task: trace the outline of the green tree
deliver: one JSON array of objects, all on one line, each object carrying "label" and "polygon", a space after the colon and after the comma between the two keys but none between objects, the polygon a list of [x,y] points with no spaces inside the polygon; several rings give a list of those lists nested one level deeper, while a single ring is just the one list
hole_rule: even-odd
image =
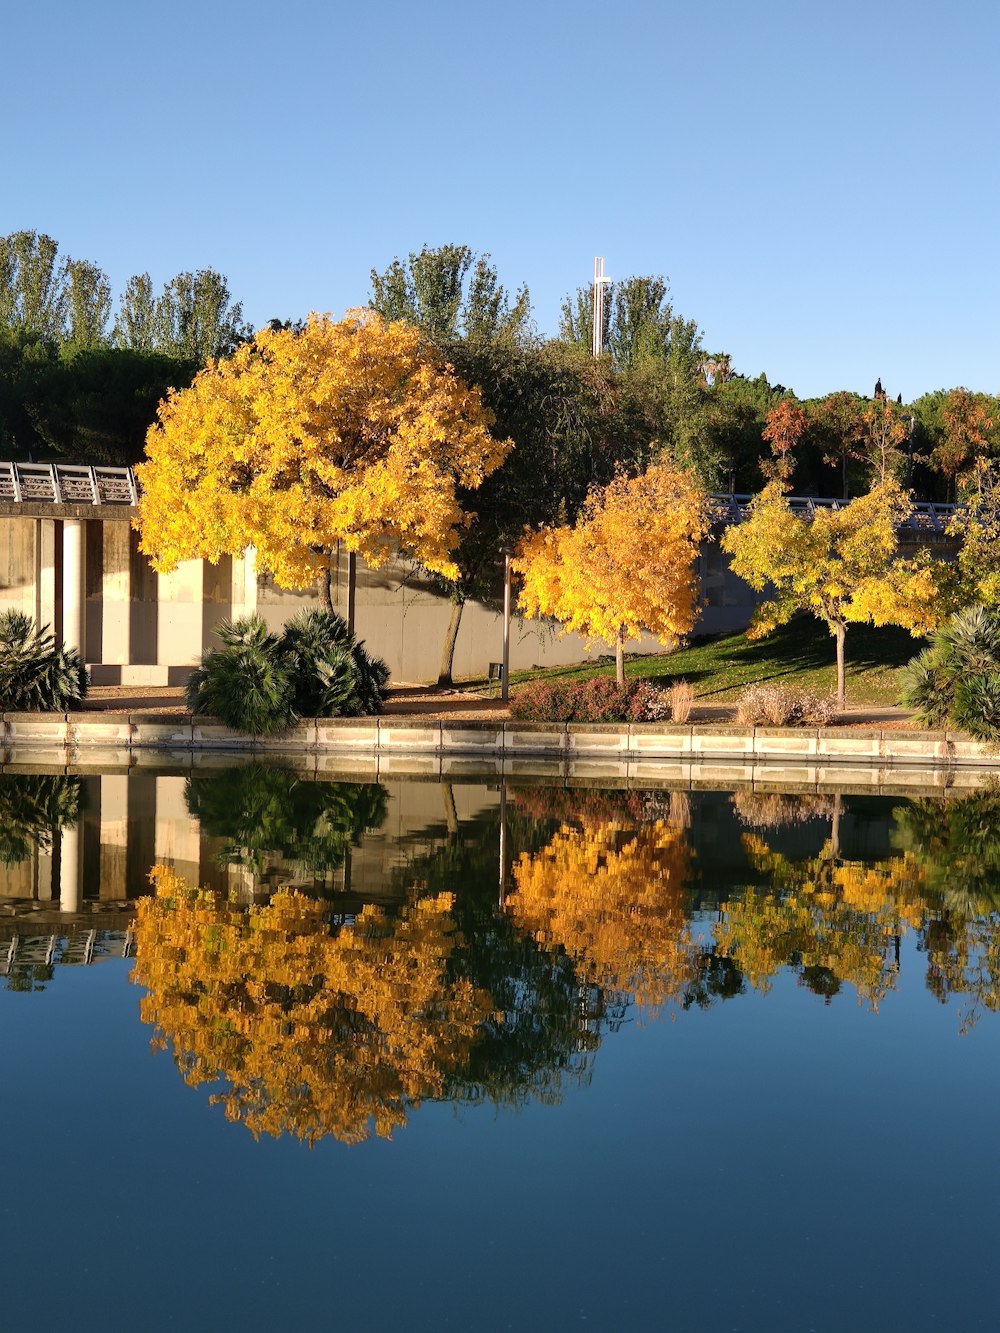
[{"label": "green tree", "polygon": [[86,260],[68,259],[64,266],[64,299],[65,319],[64,336],[67,343],[75,348],[91,348],[104,346],[107,341],[107,331],[111,309],[111,290],[107,275],[95,264]]},{"label": "green tree", "polygon": [[232,301],[227,279],[212,268],[178,274],[167,283],[156,303],[154,319],[154,348],[168,355],[196,361],[200,364],[232,354],[240,344],[252,336],[252,331],[243,319],[241,303]]},{"label": "green tree", "polygon": [[58,243],[47,234],[24,230],[0,238],[0,327],[53,339],[62,334],[65,308],[65,291],[62,270],[58,262]]},{"label": "green tree", "polygon": [[469,246],[450,244],[410,253],[405,262],[396,257],[384,271],[371,270],[372,295],[370,304],[385,320],[404,320],[419,327],[437,345],[459,338],[479,343],[500,340],[519,342],[530,339],[531,306],[527,286],[522,286],[512,298],[500,282],[489,254],[476,255]]},{"label": "green tree", "polygon": [[140,352],[153,352],[157,341],[156,306],[150,274],[145,273],[131,276],[121,297],[112,336],[115,347]]}]

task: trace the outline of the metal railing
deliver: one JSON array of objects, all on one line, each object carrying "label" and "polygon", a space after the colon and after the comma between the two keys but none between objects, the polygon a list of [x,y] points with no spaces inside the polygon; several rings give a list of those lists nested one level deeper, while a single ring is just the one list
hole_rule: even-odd
[{"label": "metal railing", "polygon": [[[955,505],[929,502],[914,502],[911,513],[900,529],[945,538],[948,525],[959,508]],[[727,524],[742,522],[746,517],[748,508],[754,496],[748,494],[712,494],[712,500],[719,512],[719,521]],[[830,498],[788,496],[788,504],[793,511],[808,519],[813,518],[818,510],[839,510],[851,502]]]},{"label": "metal railing", "polygon": [[[63,504],[82,504],[135,506],[138,501],[138,489],[133,469],[127,468],[55,463],[24,463],[0,462],[0,501]],[[945,536],[947,527],[958,507],[950,504],[916,502],[903,528],[928,535]],[[721,523],[743,522],[753,496],[747,493],[718,493],[711,496]],[[830,498],[788,497],[790,507],[805,518],[812,518],[818,510],[837,510],[849,502]]]},{"label": "metal railing", "polygon": [[127,468],[55,463],[24,463],[0,462],[0,502],[29,503],[116,505],[136,506],[138,499],[137,486],[133,469]]}]

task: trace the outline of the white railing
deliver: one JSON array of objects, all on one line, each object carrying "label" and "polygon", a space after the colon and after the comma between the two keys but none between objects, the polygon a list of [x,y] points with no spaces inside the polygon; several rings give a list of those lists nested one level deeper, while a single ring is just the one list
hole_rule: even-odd
[{"label": "white railing", "polygon": [[138,499],[136,480],[132,468],[126,468],[55,463],[24,463],[0,462],[0,501],[23,503],[118,505],[135,506]]},{"label": "white railing", "polygon": [[[944,537],[949,523],[959,508],[955,505],[929,502],[915,502],[907,521],[901,525],[903,529]],[[726,524],[744,521],[753,496],[749,494],[725,494],[715,494],[711,497],[719,512],[719,521]],[[788,496],[789,508],[807,518],[812,518],[818,510],[838,510],[850,502],[831,498]]]}]

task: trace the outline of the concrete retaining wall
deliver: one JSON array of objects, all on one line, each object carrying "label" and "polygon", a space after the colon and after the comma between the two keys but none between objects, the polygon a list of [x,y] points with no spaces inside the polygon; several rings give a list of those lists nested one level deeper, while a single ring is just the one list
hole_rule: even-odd
[{"label": "concrete retaining wall", "polygon": [[762,762],[817,767],[846,764],[858,767],[912,766],[1000,768],[1000,749],[954,732],[827,728],[810,729],[742,728],[732,726],[606,725],[441,721],[392,717],[307,720],[271,738],[249,738],[209,719],[172,714],[109,713],[0,714],[0,748],[22,754],[58,750],[85,752],[95,748],[129,754],[196,751],[214,751],[280,755],[305,752],[348,757],[411,757],[446,765],[469,759],[531,765],[543,761],[565,766],[651,765],[682,760],[742,765]]}]

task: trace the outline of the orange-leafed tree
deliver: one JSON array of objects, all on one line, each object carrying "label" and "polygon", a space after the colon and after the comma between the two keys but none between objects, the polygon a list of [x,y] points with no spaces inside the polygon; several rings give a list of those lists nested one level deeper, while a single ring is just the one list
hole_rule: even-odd
[{"label": "orange-leafed tree", "polygon": [[209,363],[188,389],[169,395],[147,437],[147,462],[138,469],[142,489],[138,521],[142,547],[158,570],[171,570],[180,559],[200,557],[213,561],[253,545],[259,565],[286,588],[303,588],[329,571],[329,554],[339,541],[377,567],[399,549],[448,578],[457,574],[451,555],[466,519],[456,488],[474,488],[507,457],[511,442],[493,439],[480,395],[429,354],[417,329],[356,310],[339,321],[313,314],[303,329],[264,329],[227,359]]},{"label": "orange-leafed tree", "polygon": [[548,950],[564,949],[573,960],[582,981],[600,988],[610,1000],[631,996],[639,1003],[656,1007],[680,995],[695,971],[695,952],[685,909],[685,893],[690,873],[691,854],[685,832],[664,819],[637,826],[597,819],[585,821],[579,829],[565,824],[539,853],[523,853],[512,869],[516,887],[504,904],[517,926]]},{"label": "orange-leafed tree", "polygon": [[770,479],[789,483],[795,468],[795,451],[807,429],[808,421],[804,408],[791,396],[787,396],[768,411],[762,435],[771,448],[773,460],[762,464],[763,471]]},{"label": "orange-leafed tree", "polygon": [[448,1076],[464,1067],[481,1027],[494,1011],[490,995],[449,971],[449,957],[463,942],[451,916],[452,898],[447,894],[411,900],[397,916],[367,905],[352,923],[331,931],[330,906],[300,894],[281,890],[267,905],[242,908],[211,891],[194,889],[162,865],[152,871],[155,894],[137,903],[135,982],[148,990],[141,1003],[141,1018],[154,1028],[154,1047],[170,1050],[190,1086],[221,1082],[222,1090],[212,1095],[230,1120],[243,1124],[256,1136],[290,1134],[311,1143],[328,1134],[350,1143],[366,1138],[373,1127],[383,1137],[405,1122],[409,1108],[445,1093]]},{"label": "orange-leafed tree", "polygon": [[692,630],[697,610],[697,579],[693,568],[700,544],[711,526],[712,508],[709,497],[690,473],[669,462],[654,464],[638,477],[618,476],[605,487],[592,489],[575,524],[543,528],[521,540],[513,566],[524,580],[518,604],[527,616],[549,616],[561,622],[564,631],[578,631],[591,641],[603,641],[615,647],[617,681],[624,685],[624,642],[646,630],[668,645]]},{"label": "orange-leafed tree", "polygon": [[998,422],[998,401],[985,393],[972,392],[962,386],[948,391],[941,406],[941,437],[933,452],[932,459],[944,475],[958,484],[967,478],[970,471],[974,471],[977,460],[995,453],[993,431]]},{"label": "orange-leafed tree", "polygon": [[771,482],[751,503],[747,519],[728,528],[720,544],[731,557],[732,570],[758,592],[768,589],[768,595],[756,608],[747,637],[762,637],[797,614],[808,613],[825,622],[836,642],[836,686],[838,707],[846,706],[845,639],[850,623],[897,624],[920,636],[934,630],[944,609],[936,564],[925,549],[909,559],[900,556],[899,529],[912,510],[909,494],[890,478],[839,509],[818,509],[810,519],[792,510],[780,483]]}]

